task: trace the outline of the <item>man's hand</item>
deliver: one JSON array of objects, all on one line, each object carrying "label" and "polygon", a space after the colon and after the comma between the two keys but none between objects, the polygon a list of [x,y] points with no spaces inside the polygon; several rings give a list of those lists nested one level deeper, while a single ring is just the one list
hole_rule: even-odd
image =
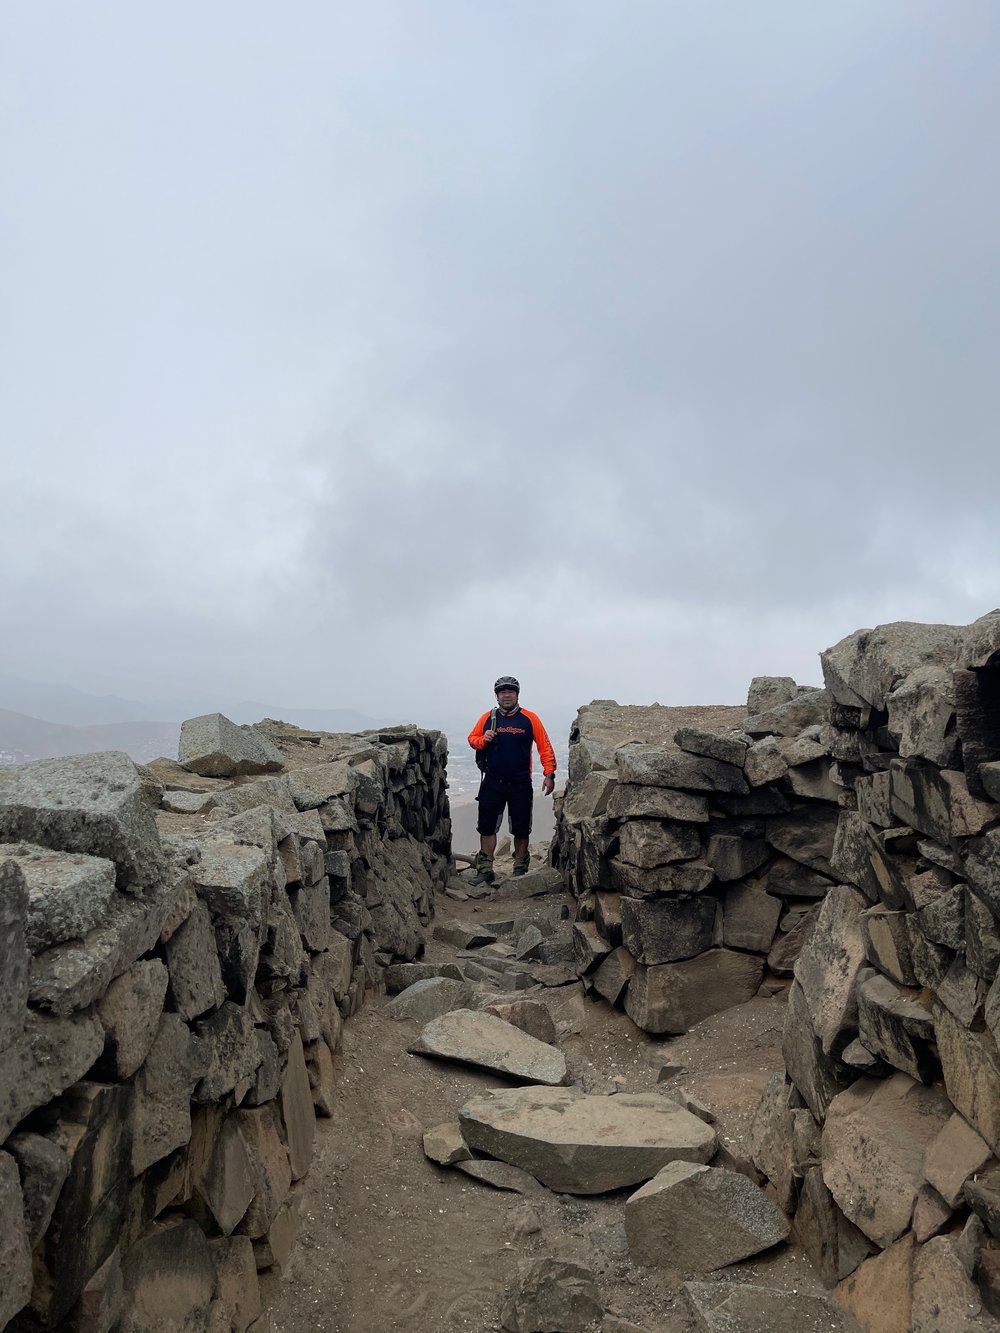
[{"label": "man's hand", "polygon": [[542,790],[544,795],[548,796],[553,794],[555,783],[554,775],[548,775],[543,778]]},{"label": "man's hand", "polygon": [[488,729],[483,732],[483,739],[486,744],[492,743],[496,735],[496,731]]}]

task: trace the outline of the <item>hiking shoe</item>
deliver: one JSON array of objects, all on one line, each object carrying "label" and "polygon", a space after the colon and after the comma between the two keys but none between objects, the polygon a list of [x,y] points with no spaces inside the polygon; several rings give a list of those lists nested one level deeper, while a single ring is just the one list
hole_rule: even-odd
[{"label": "hiking shoe", "polygon": [[528,872],[530,864],[530,857],[515,858],[513,862],[513,875],[517,877],[525,875]]},{"label": "hiking shoe", "polygon": [[471,882],[475,884],[492,884],[495,880],[495,873],[493,867],[493,859],[480,852],[475,856],[474,865],[476,875]]}]

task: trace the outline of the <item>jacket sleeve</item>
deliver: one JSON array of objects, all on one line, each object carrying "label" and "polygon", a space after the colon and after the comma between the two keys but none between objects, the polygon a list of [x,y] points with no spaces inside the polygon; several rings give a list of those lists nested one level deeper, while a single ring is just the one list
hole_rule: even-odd
[{"label": "jacket sleeve", "polygon": [[481,716],[474,726],[468,737],[468,742],[471,747],[477,750],[485,748],[484,732],[486,728],[486,724],[490,716],[489,710]]},{"label": "jacket sleeve", "polygon": [[557,765],[554,751],[544,727],[537,715],[530,713],[526,713],[532,724],[535,743],[538,749],[543,774],[547,776],[554,775]]}]

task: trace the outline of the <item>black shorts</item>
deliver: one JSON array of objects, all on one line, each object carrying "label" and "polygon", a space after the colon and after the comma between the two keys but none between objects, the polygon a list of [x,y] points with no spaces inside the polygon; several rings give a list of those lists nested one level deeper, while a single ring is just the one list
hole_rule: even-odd
[{"label": "black shorts", "polygon": [[491,778],[488,773],[484,778],[477,797],[479,804],[477,831],[482,836],[495,835],[499,831],[505,807],[507,809],[510,832],[516,838],[526,838],[530,836],[532,820],[533,790],[530,779],[523,781]]}]

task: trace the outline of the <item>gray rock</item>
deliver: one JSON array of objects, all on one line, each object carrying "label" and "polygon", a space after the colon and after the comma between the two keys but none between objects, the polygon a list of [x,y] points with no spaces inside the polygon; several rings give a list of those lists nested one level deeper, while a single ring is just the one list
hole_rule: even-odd
[{"label": "gray rock", "polygon": [[557,1035],[555,1023],[549,1010],[544,1003],[525,999],[509,1001],[496,1001],[478,1006],[525,1032],[540,1041],[551,1044],[556,1041]]},{"label": "gray rock", "polygon": [[711,946],[716,913],[716,904],[713,898],[699,896],[692,898],[669,898],[639,899],[624,897],[621,902],[623,942],[636,961],[648,965],[662,964],[692,957],[705,951]]},{"label": "gray rock", "polygon": [[617,781],[613,773],[596,771],[589,773],[580,783],[571,783],[568,788],[562,810],[563,819],[572,826],[586,819],[594,819],[606,813],[609,801],[617,786]]},{"label": "gray rock", "polygon": [[587,1096],[576,1087],[552,1089],[533,1087],[495,1091],[473,1098],[458,1113],[463,1135],[471,1148],[522,1168],[551,1189],[572,1194],[597,1194],[645,1181],[671,1161],[706,1162],[716,1150],[716,1135],[709,1125],[658,1093]]},{"label": "gray rock", "polygon": [[892,689],[918,667],[925,665],[949,666],[955,658],[963,632],[956,627],[905,622],[895,622],[869,630],[859,630],[819,655],[825,683],[836,702],[851,706],[870,706],[880,710],[885,709]]},{"label": "gray rock", "polygon": [[31,956],[25,936],[25,925],[28,909],[28,891],[22,871],[16,862],[6,859],[0,848],[0,1054],[20,1039],[24,1031],[28,1015],[27,1005],[30,983]]},{"label": "gray rock", "polygon": [[812,1021],[812,1027],[826,1055],[833,1054],[844,1044],[843,1035],[857,1027],[857,977],[866,960],[861,927],[861,916],[867,905],[861,894],[850,886],[842,885],[833,887],[823,902],[815,926],[795,965],[795,976],[803,991]]},{"label": "gray rock", "polygon": [[407,1020],[424,1024],[456,1009],[469,1009],[475,996],[475,989],[466,982],[438,976],[434,976],[415,982],[398,994],[386,1004],[384,1012],[389,1017],[399,1020]]},{"label": "gray rock", "polygon": [[821,898],[825,896],[834,881],[796,861],[784,856],[778,856],[772,860],[761,877],[768,893],[781,897],[804,898]]},{"label": "gray rock", "polygon": [[357,788],[359,779],[356,771],[346,760],[292,769],[288,774],[289,787],[296,807],[299,811],[317,810],[324,805],[339,798],[351,797]]},{"label": "gray rock", "polygon": [[944,769],[954,767],[958,739],[954,729],[955,705],[952,669],[937,665],[925,665],[914,670],[894,688],[888,698],[889,731],[899,740],[899,756],[924,758]]},{"label": "gray rock", "polygon": [[722,735],[691,727],[682,727],[675,732],[673,739],[680,749],[689,753],[715,759],[737,767],[743,767],[749,742],[744,738]]},{"label": "gray rock", "polygon": [[981,764],[979,768],[979,776],[980,782],[987,795],[995,802],[1000,802],[1000,760]]},{"label": "gray rock", "polygon": [[780,977],[792,976],[798,958],[810,937],[819,915],[818,905],[801,915],[787,931],[782,926],[767,955],[767,964],[770,970]]},{"label": "gray rock", "polygon": [[472,1154],[464,1140],[458,1122],[447,1122],[426,1131],[422,1140],[424,1153],[431,1160],[443,1166],[450,1166],[462,1161],[471,1159]]},{"label": "gray rock", "polygon": [[846,1216],[880,1248],[886,1248],[908,1228],[922,1180],[924,1154],[952,1114],[952,1107],[942,1092],[920,1085],[901,1072],[884,1081],[861,1079],[831,1102],[823,1130],[822,1143],[823,1181]]},{"label": "gray rock", "polygon": [[609,819],[646,818],[700,823],[707,822],[709,815],[709,805],[707,796],[660,787],[619,782],[614,787],[609,798],[606,814]]},{"label": "gray rock", "polygon": [[140,962],[113,981],[96,1008],[105,1032],[105,1048],[101,1066],[112,1078],[123,1079],[130,1077],[144,1061],[154,1040],[159,1024],[168,983],[168,973],[162,962],[154,959]]},{"label": "gray rock", "polygon": [[805,1330],[821,1330],[825,1333],[857,1333],[860,1326],[828,1296],[734,1282],[690,1282],[684,1284],[685,1294],[701,1320],[701,1327],[708,1333],[759,1333],[760,1329],[772,1333],[801,1333]]},{"label": "gray rock", "polygon": [[797,694],[794,698],[763,713],[748,717],[743,728],[753,738],[770,735],[796,737],[807,727],[824,723],[828,720],[830,697],[826,690],[814,689]]},{"label": "gray rock", "polygon": [[465,950],[496,942],[497,936],[490,930],[457,922],[436,924],[433,932],[434,938],[461,950]]},{"label": "gray rock", "polygon": [[761,840],[725,834],[713,834],[708,841],[705,860],[713,869],[719,882],[728,882],[744,878],[760,867],[769,858],[770,850],[767,844]]},{"label": "gray rock", "polygon": [[200,1050],[199,1062],[204,1066],[204,1072],[195,1091],[194,1100],[199,1103],[217,1102],[243,1082],[253,1078],[260,1061],[260,1051],[253,1037],[254,1022],[247,1008],[226,1001],[219,1010],[195,1025],[194,1031]]},{"label": "gray rock", "polygon": [[55,852],[43,847],[23,843],[0,845],[0,862],[7,858],[17,864],[24,877],[28,895],[24,932],[31,952],[37,953],[56,944],[82,937],[101,922],[115,891],[115,865],[110,860],[81,854]]},{"label": "gray rock", "polygon": [[69,1172],[70,1163],[66,1152],[53,1141],[36,1133],[20,1131],[10,1136],[5,1147],[17,1163],[23,1197],[24,1215],[29,1246],[33,1248],[46,1231],[63,1185]]},{"label": "gray rock", "polygon": [[104,1049],[104,1032],[97,1017],[90,1013],[61,1018],[31,1012],[21,1036],[9,1046],[0,1063],[0,1143],[4,1140],[26,1115],[44,1105],[63,1092],[87,1072]]},{"label": "gray rock", "polygon": [[443,1015],[427,1024],[420,1036],[409,1048],[411,1052],[478,1066],[514,1077],[551,1085],[562,1084],[566,1078],[566,1060],[561,1052],[492,1015],[467,1009],[460,1009]]},{"label": "gray rock", "polygon": [[674,1160],[625,1202],[625,1224],[632,1261],[649,1266],[667,1266],[689,1272],[707,1272],[744,1259],[785,1240],[791,1225],[781,1210],[741,1172]]},{"label": "gray rock", "polygon": [[216,1275],[207,1239],[195,1221],[185,1220],[171,1223],[155,1223],[127,1252],[123,1266],[126,1295],[120,1333],[170,1333],[174,1330],[193,1330],[205,1327],[204,1318],[215,1291]]},{"label": "gray rock", "polygon": [[15,1314],[27,1304],[32,1292],[32,1265],[17,1164],[7,1152],[0,1152],[0,1327],[6,1327]]},{"label": "gray rock", "polygon": [[197,901],[190,915],[166,943],[165,949],[173,1007],[185,1020],[191,1020],[220,1005],[226,996],[209,910],[202,901]]},{"label": "gray rock", "polygon": [[625,783],[700,791],[748,794],[749,787],[740,769],[713,759],[673,750],[651,747],[626,746],[614,752],[619,782]]},{"label": "gray rock", "polygon": [[626,1012],[643,1031],[661,1034],[668,1033],[681,1034],[710,1014],[747,1001],[755,995],[759,987],[763,969],[763,959],[725,949],[715,948],[694,958],[680,962],[651,966],[638,965],[629,983],[625,1001]]},{"label": "gray rock", "polygon": [[832,1287],[850,1275],[872,1252],[873,1247],[864,1234],[847,1219],[824,1184],[821,1169],[817,1164],[805,1171],[792,1229],[792,1239],[806,1252],[827,1287]]},{"label": "gray rock", "polygon": [[287,1053],[287,1061],[280,1091],[280,1107],[292,1176],[296,1180],[304,1177],[311,1164],[315,1134],[315,1113],[300,1033],[296,1033]]},{"label": "gray rock", "polygon": [[792,859],[825,876],[832,876],[831,858],[833,851],[839,813],[836,809],[820,808],[768,819],[766,829],[766,840],[776,849]]},{"label": "gray rock", "polygon": [[238,726],[220,713],[211,713],[187,720],[182,724],[178,752],[179,763],[191,771],[209,777],[230,777],[279,772],[284,764],[283,755],[262,732],[251,726]]},{"label": "gray rock", "polygon": [[727,891],[723,899],[723,942],[726,947],[763,952],[770,950],[776,932],[782,904],[779,899],[768,894],[762,886],[754,884],[738,885]]},{"label": "gray rock", "polygon": [[968,1030],[942,1005],[936,1004],[934,1008],[935,1031],[946,1091],[955,1108],[996,1152],[1000,1152],[1000,1054],[993,1036],[988,1031],[976,1032]]},{"label": "gray rock", "polygon": [[832,1098],[845,1086],[846,1076],[839,1062],[823,1052],[822,1044],[813,1029],[808,1002],[800,985],[796,980],[790,989],[783,1034],[782,1053],[788,1075],[818,1121],[822,1121]]},{"label": "gray rock", "polygon": [[585,1266],[571,1261],[547,1257],[524,1262],[519,1267],[517,1281],[501,1310],[501,1327],[509,1333],[586,1333],[605,1313],[592,1274]]},{"label": "gray rock", "polygon": [[622,825],[619,832],[620,851],[619,856],[622,861],[644,868],[651,868],[673,862],[693,860],[700,855],[701,845],[696,829],[688,824],[640,819],[632,819]]},{"label": "gray rock", "polygon": [[872,975],[860,985],[858,992],[858,1016],[860,1040],[867,1049],[890,1065],[925,1083],[930,1082],[939,1075],[939,1062],[929,1046],[934,1040],[934,1025],[929,1002],[924,1000],[922,991],[900,987],[886,976]]},{"label": "gray rock", "polygon": [[176,1149],[187,1144],[191,1136],[191,1101],[195,1085],[206,1070],[207,1054],[177,1014],[163,1013],[156,1036],[144,1063],[136,1076],[131,1160],[133,1173],[138,1174]]},{"label": "gray rock", "polygon": [[606,865],[611,886],[620,893],[635,896],[643,896],[659,894],[697,894],[715,881],[715,872],[707,863],[695,861],[646,869],[633,866],[613,857]]},{"label": "gray rock", "polygon": [[47,760],[0,770],[0,841],[34,843],[54,850],[88,854],[115,862],[119,887],[149,887],[163,874],[163,854],[152,808],[146,800],[139,771],[128,755],[114,751]]},{"label": "gray rock", "polygon": [[752,788],[759,788],[784,776],[787,771],[787,764],[775,739],[769,735],[753,743],[748,749],[744,763],[744,775]]},{"label": "gray rock", "polygon": [[171,789],[165,791],[160,801],[161,807],[169,812],[183,814],[206,814],[217,807],[218,803],[212,792]]},{"label": "gray rock", "polygon": [[455,980],[462,981],[462,970],[454,963],[433,964],[429,963],[398,963],[385,967],[382,977],[388,995],[395,995],[405,990],[415,982],[435,977],[444,977]]},{"label": "gray rock", "polygon": [[906,914],[901,911],[894,911],[880,904],[862,913],[861,926],[867,960],[882,973],[901,985],[912,986],[916,980],[913,970],[908,931],[906,927]]},{"label": "gray rock", "polygon": [[615,1006],[622,997],[636,966],[634,958],[625,947],[619,946],[604,960],[593,975],[593,987],[609,1003]]},{"label": "gray rock", "polygon": [[990,1147],[976,1131],[972,1129],[961,1115],[955,1113],[947,1121],[937,1136],[927,1147],[923,1167],[924,1177],[950,1207],[957,1207],[963,1198],[963,1189],[967,1181],[985,1168],[992,1157]]},{"label": "gray rock", "polygon": [[472,1178],[500,1190],[526,1195],[539,1195],[545,1192],[544,1187],[532,1176],[527,1172],[506,1162],[474,1159],[470,1156],[454,1163],[458,1170]]},{"label": "gray rock", "polygon": [[752,678],[747,697],[747,711],[749,715],[762,713],[788,702],[795,697],[797,690],[796,682],[790,677],[756,676]]}]

